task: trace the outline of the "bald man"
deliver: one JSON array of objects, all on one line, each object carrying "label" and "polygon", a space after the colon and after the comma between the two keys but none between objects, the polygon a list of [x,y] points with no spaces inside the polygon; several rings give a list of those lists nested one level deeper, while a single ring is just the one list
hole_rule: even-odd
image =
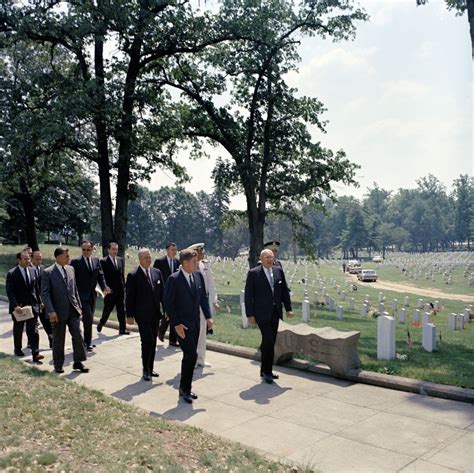
[{"label": "bald man", "polygon": [[257,324],[262,334],[261,353],[261,369],[260,374],[264,381],[270,384],[279,377],[272,372],[274,349],[279,322],[283,317],[283,305],[289,318],[293,317],[290,295],[283,270],[278,266],[274,265],[274,253],[269,249],[264,249],[259,256],[261,264],[249,271],[247,277],[245,288],[245,306],[249,324],[253,325]]}]

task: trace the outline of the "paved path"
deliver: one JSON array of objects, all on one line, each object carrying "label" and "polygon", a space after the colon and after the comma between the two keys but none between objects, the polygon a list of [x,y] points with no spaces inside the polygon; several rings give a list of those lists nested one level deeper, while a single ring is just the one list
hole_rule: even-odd
[{"label": "paved path", "polygon": [[[192,406],[178,400],[177,388],[181,357],[180,349],[158,347],[155,367],[161,376],[149,383],[141,380],[140,342],[137,334],[118,336],[115,330],[104,328],[96,341],[97,347],[86,363],[91,370],[88,374],[72,373],[72,352],[68,344],[64,377],[106,393],[158,415],[194,426],[254,448],[268,457],[327,472],[451,472],[455,471],[474,472],[474,405],[428,397],[334,379],[325,376],[299,372],[288,368],[277,368],[280,378],[275,386],[260,383],[258,366],[254,361],[208,351],[208,360],[213,366],[195,372],[194,390],[200,397]],[[0,351],[12,353],[11,321],[4,304],[0,308]],[[41,369],[52,370],[51,351],[44,348],[45,359]],[[46,339],[42,329],[40,335],[43,346]]]}]

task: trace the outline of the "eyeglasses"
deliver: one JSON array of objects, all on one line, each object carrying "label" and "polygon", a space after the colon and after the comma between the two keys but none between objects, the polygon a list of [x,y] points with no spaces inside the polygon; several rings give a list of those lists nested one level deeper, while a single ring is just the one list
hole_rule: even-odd
[{"label": "eyeglasses", "polygon": [[89,252],[93,250],[89,248],[84,249],[83,247],[82,251],[87,252]]}]

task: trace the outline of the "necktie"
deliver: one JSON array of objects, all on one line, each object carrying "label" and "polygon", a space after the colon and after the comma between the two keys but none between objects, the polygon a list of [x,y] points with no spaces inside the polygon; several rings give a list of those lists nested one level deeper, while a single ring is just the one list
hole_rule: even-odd
[{"label": "necktie", "polygon": [[146,271],[148,283],[151,285],[149,286],[153,286],[152,283],[151,277],[149,271],[149,269],[146,270]]},{"label": "necktie", "polygon": [[25,274],[25,281],[27,286],[31,285],[30,284],[30,282],[28,270],[25,266],[24,270]]},{"label": "necktie", "polygon": [[91,263],[89,258],[86,258],[87,265],[90,272],[92,272],[92,268]]},{"label": "necktie", "polygon": [[266,271],[268,271],[269,280],[272,291],[273,293],[274,289],[274,284],[273,273],[271,268],[270,268]]},{"label": "necktie", "polygon": [[194,294],[196,288],[193,276],[192,275],[191,273],[189,277],[190,287],[191,289]]},{"label": "necktie", "polygon": [[112,259],[113,263],[113,264],[116,270],[118,269],[116,259],[114,258]]},{"label": "necktie", "polygon": [[170,272],[173,273],[173,266],[172,259],[170,258],[168,258],[169,268],[170,266]]},{"label": "necktie", "polygon": [[36,268],[36,273],[38,279],[40,276],[40,269],[38,265]]},{"label": "necktie", "polygon": [[67,286],[68,280],[67,273],[64,266],[62,266],[62,268],[64,280]]}]

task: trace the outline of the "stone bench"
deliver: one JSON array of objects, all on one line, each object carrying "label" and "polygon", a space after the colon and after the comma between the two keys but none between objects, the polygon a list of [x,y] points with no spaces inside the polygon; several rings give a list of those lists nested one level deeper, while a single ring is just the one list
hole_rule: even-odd
[{"label": "stone bench", "polygon": [[360,336],[360,332],[356,331],[343,332],[329,327],[319,328],[314,328],[306,324],[291,325],[280,320],[275,346],[274,363],[279,364],[291,359],[294,353],[302,353],[328,365],[331,370],[335,374],[340,376],[353,375],[360,371],[360,361],[357,349],[357,343]]}]

